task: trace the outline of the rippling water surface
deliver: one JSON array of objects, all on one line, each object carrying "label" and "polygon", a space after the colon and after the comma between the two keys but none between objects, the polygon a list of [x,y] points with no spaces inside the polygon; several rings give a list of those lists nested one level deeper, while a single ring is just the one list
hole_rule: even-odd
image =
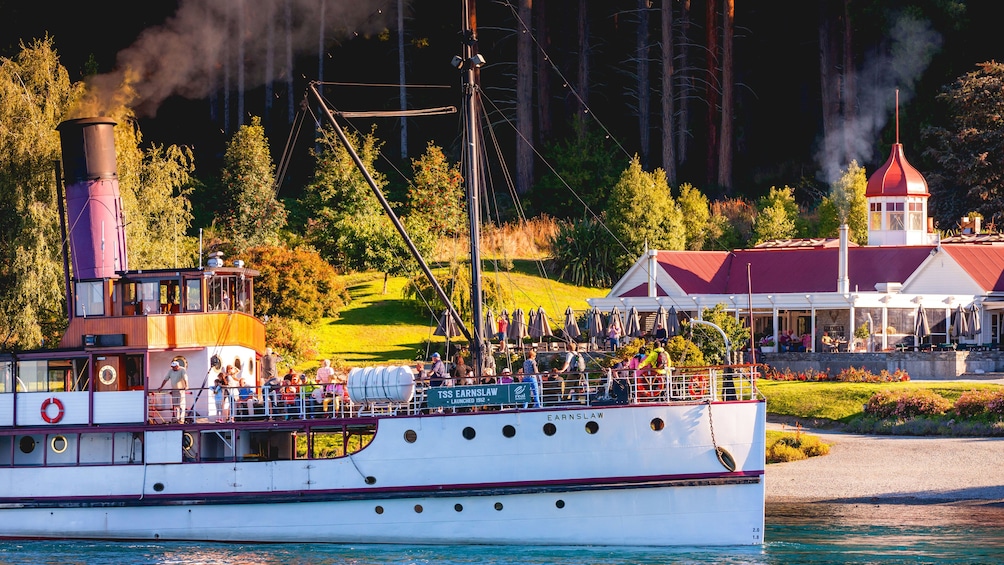
[{"label": "rippling water surface", "polygon": [[0,541],[0,564],[39,564],[122,565],[155,564],[208,565],[290,564],[403,565],[441,564],[446,565],[487,564],[509,565],[580,564],[612,565],[677,563],[690,564],[898,564],[903,563],[968,564],[1004,562],[1004,507],[992,504],[949,505],[932,504],[797,504],[768,506],[765,546],[752,548],[676,548],[544,547],[312,545],[183,543],[114,543],[82,541]]}]

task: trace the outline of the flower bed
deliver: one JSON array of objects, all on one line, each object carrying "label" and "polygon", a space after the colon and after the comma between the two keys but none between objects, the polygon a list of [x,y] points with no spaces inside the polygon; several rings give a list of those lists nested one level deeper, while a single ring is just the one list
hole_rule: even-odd
[{"label": "flower bed", "polygon": [[827,371],[818,371],[810,369],[805,371],[792,371],[788,369],[781,371],[769,369],[762,374],[761,378],[769,380],[784,381],[823,382],[865,382],[869,383],[892,382],[903,382],[911,380],[905,371],[898,369],[892,373],[882,369],[877,375],[863,368],[852,367],[841,371],[836,375],[832,375]]}]

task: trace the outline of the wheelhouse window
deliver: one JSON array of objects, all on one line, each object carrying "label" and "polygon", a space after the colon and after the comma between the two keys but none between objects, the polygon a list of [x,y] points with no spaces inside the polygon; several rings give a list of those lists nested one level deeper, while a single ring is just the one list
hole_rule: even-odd
[{"label": "wheelhouse window", "polygon": [[870,203],[869,225],[869,229],[876,231],[881,230],[882,216],[882,203]]},{"label": "wheelhouse window", "polygon": [[189,312],[197,312],[202,311],[202,292],[201,279],[187,279],[185,282],[185,309]]},{"label": "wheelhouse window", "polygon": [[75,313],[77,317],[96,316],[104,316],[104,281],[81,281],[76,283],[75,287],[76,291],[75,296]]},{"label": "wheelhouse window", "polygon": [[17,381],[18,392],[46,392],[87,391],[89,387],[89,364],[87,359],[81,358],[76,359],[46,360],[23,360],[18,362]]},{"label": "wheelhouse window", "polygon": [[0,393],[6,393],[13,392],[13,362],[10,360],[0,360]]},{"label": "wheelhouse window", "polygon": [[904,203],[900,202],[893,202],[891,203],[887,203],[886,207],[888,216],[888,230],[899,231],[905,230]]}]

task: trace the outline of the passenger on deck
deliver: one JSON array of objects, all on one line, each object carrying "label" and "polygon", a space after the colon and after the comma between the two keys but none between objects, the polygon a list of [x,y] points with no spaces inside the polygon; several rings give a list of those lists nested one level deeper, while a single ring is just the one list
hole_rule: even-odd
[{"label": "passenger on deck", "polygon": [[253,419],[255,415],[254,400],[254,389],[247,384],[247,380],[245,378],[241,378],[239,382],[239,395],[240,409],[239,413],[241,418],[248,420]]},{"label": "passenger on deck", "polygon": [[224,406],[226,401],[225,397],[227,384],[226,379],[226,375],[231,371],[232,367],[228,364],[223,371],[218,374],[211,388],[213,395],[216,412],[216,422],[219,423],[223,422],[223,415],[225,410]]},{"label": "passenger on deck", "polygon": [[167,373],[158,389],[162,390],[165,384],[170,381],[172,386],[171,391],[173,413],[174,415],[174,422],[181,423],[185,423],[186,405],[186,395],[189,384],[186,369],[181,367],[177,360],[173,360],[170,364],[171,368]]},{"label": "passenger on deck", "polygon": [[296,401],[298,390],[295,379],[298,378],[291,367],[288,373],[283,377],[280,395],[280,399],[282,406],[282,412],[284,416],[283,420],[291,420],[296,414]]},{"label": "passenger on deck", "polygon": [[508,367],[502,369],[501,374],[498,380],[500,384],[509,384],[513,382],[513,379],[511,371]]},{"label": "passenger on deck", "polygon": [[271,420],[279,415],[280,409],[279,396],[281,392],[282,383],[276,375],[271,375],[263,384],[262,388],[264,409],[266,417]]},{"label": "passenger on deck", "polygon": [[442,360],[438,352],[434,352],[431,357],[432,367],[429,373],[429,383],[431,387],[443,386],[444,383],[449,377],[445,364]]}]

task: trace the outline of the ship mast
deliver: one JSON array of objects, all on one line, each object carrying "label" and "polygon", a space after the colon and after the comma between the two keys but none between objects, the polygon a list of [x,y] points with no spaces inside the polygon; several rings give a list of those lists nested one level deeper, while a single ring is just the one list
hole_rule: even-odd
[{"label": "ship mast", "polygon": [[466,130],[465,157],[466,168],[465,173],[467,205],[468,205],[471,272],[472,336],[470,346],[475,377],[480,381],[484,365],[486,339],[483,318],[483,299],[481,282],[480,233],[480,210],[479,199],[481,191],[480,174],[481,170],[479,124],[479,69],[485,59],[478,54],[476,25],[475,0],[462,0],[462,77],[464,118]]}]

